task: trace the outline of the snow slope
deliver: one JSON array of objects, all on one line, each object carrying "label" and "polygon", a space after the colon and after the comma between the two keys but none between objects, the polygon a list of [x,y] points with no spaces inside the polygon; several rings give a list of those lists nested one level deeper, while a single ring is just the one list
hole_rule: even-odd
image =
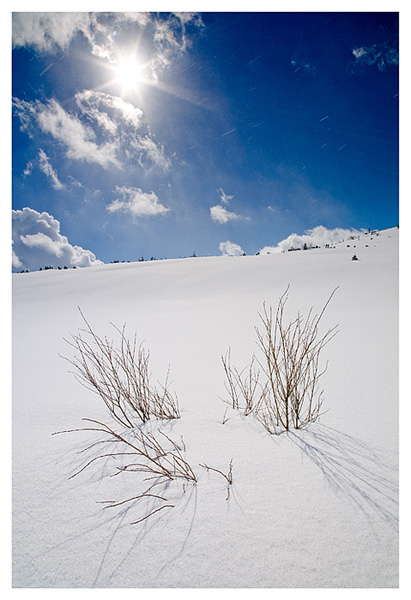
[{"label": "snow slope", "polygon": [[[261,256],[200,258],[98,266],[94,268],[13,274],[13,586],[17,588],[163,587],[204,588],[398,587],[398,229],[391,229],[326,248]],[[51,435],[55,432],[84,426],[83,417],[109,421],[102,401],[78,383],[59,354],[72,357],[74,352],[63,340],[83,327],[79,306],[99,335],[115,336],[110,321],[121,327],[126,321],[128,335],[136,333],[150,351],[152,372],[161,380],[170,363],[172,386],[178,395],[182,416],[178,421],[145,426],[149,431],[159,427],[178,443],[183,435],[186,457],[199,479],[196,485],[173,484],[164,492],[173,506],[136,525],[129,524],[144,515],[144,508],[138,501],[105,511],[102,501],[126,499],[143,492],[141,479],[133,472],[110,477],[115,468],[110,460],[98,461],[72,479],[68,479],[86,460],[81,450],[98,439],[90,432]],[[254,330],[263,302],[274,305],[290,283],[289,314],[321,309],[334,288],[340,286],[323,319],[324,329],[339,324],[339,335],[323,350],[330,367],[322,379],[327,413],[307,431],[270,435],[258,421],[227,408],[221,357],[230,346],[234,365],[245,366],[256,347]],[[227,501],[227,483],[222,476],[199,465],[205,463],[226,473],[232,458],[233,484]]]}]

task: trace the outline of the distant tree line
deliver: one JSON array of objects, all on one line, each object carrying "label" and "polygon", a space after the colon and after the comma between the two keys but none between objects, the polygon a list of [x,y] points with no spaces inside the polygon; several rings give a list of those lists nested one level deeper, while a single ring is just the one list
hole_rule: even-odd
[{"label": "distant tree line", "polygon": [[[52,270],[55,268],[52,266],[46,265],[48,266],[40,267],[39,267],[38,271],[48,270]],[[65,264],[64,267],[58,266],[57,265],[57,270],[67,270],[68,268]],[[18,272],[21,273],[28,273],[31,271],[28,269],[24,270],[24,269]],[[78,267],[74,266],[71,268],[75,269]]]}]

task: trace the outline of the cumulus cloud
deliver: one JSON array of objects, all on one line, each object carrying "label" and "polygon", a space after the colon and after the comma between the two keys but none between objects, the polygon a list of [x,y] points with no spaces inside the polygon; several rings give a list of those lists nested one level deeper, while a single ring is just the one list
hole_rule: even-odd
[{"label": "cumulus cloud", "polygon": [[64,188],[64,185],[60,181],[55,170],[54,170],[46,153],[41,149],[39,151],[39,162],[40,168],[49,179],[53,188],[57,190],[60,190]]},{"label": "cumulus cloud", "polygon": [[143,111],[118,97],[105,93],[86,90],[74,95],[78,111],[67,112],[54,98],[46,102],[35,101],[31,102],[14,98],[13,107],[21,123],[21,128],[31,136],[35,136],[37,127],[43,132],[48,134],[61,143],[65,149],[67,157],[74,160],[97,164],[106,169],[112,166],[123,169],[122,159],[136,160],[142,165],[146,163],[167,169],[170,161],[164,154],[164,149],[151,138],[147,127],[143,122]]},{"label": "cumulus cloud", "polygon": [[243,250],[239,245],[227,240],[226,242],[221,242],[219,245],[219,249],[222,254],[226,256],[241,256],[245,254]]},{"label": "cumulus cloud", "polygon": [[74,267],[85,267],[103,264],[92,252],[81,247],[70,244],[67,238],[60,233],[60,222],[47,212],[40,213],[27,207],[20,210],[12,210],[12,263],[13,271],[22,270],[37,270],[46,266],[56,267],[60,266]]},{"label": "cumulus cloud", "polygon": [[164,214],[171,210],[160,203],[158,198],[154,192],[147,193],[142,191],[140,188],[129,188],[122,186],[124,187],[116,187],[117,194],[120,194],[120,198],[116,199],[106,207],[109,212],[124,212],[136,217],[143,217],[154,216]]},{"label": "cumulus cloud", "polygon": [[[12,248],[12,270],[15,271],[23,269],[23,264],[19,258],[16,254],[13,247]],[[14,244],[12,240],[12,247],[13,245]]]},{"label": "cumulus cloud", "polygon": [[318,226],[304,232],[303,236],[295,233],[290,235],[275,246],[267,246],[260,250],[260,254],[266,254],[284,252],[293,249],[303,249],[305,243],[308,248],[317,246],[322,247],[328,244],[334,244],[347,239],[351,236],[359,236],[362,232],[355,229],[347,229],[339,228],[329,229],[323,226]]},{"label": "cumulus cloud", "polygon": [[231,221],[240,220],[249,220],[249,217],[244,217],[236,213],[225,208],[222,204],[229,205],[234,196],[226,194],[224,190],[220,187],[217,191],[219,192],[221,204],[210,207],[210,215],[213,221],[220,224],[225,224]]},{"label": "cumulus cloud", "polygon": [[355,64],[376,65],[379,71],[384,71],[388,65],[398,65],[399,57],[397,49],[387,44],[380,45],[375,45],[368,47],[358,47],[353,49],[352,52],[355,58]]},{"label": "cumulus cloud", "polygon": [[210,208],[210,215],[214,222],[221,224],[225,224],[229,222],[229,221],[238,220],[242,219],[243,217],[231,211],[229,211],[221,205],[216,205]]}]

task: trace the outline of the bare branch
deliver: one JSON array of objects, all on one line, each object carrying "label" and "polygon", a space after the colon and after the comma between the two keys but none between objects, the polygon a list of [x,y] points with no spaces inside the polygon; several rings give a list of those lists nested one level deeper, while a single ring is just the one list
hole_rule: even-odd
[{"label": "bare branch", "polygon": [[168,505],[164,505],[154,510],[140,519],[137,520],[131,523],[131,525],[134,525],[140,523],[153,515],[158,512],[164,509],[165,508],[174,508],[174,505],[166,504]]},{"label": "bare branch", "polygon": [[227,474],[220,470],[209,466],[210,465],[204,464],[203,464],[198,465],[204,468],[208,471],[213,471],[220,474],[221,475],[225,478],[228,484],[227,489],[227,495],[226,500],[228,500],[230,496],[230,487],[233,483],[233,476],[232,472],[233,468],[233,459],[231,459],[229,465],[228,471]]}]

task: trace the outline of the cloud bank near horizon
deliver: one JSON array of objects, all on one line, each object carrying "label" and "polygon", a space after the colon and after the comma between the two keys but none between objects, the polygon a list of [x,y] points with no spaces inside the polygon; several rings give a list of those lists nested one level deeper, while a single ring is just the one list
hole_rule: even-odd
[{"label": "cloud bank near horizon", "polygon": [[221,253],[225,256],[242,256],[245,254],[243,250],[240,245],[234,243],[228,240],[225,242],[221,242],[219,245],[219,249]]},{"label": "cloud bank near horizon", "polygon": [[23,270],[37,270],[46,266],[55,268],[59,267],[83,267],[94,266],[103,264],[92,252],[79,246],[70,244],[67,238],[60,233],[60,222],[47,212],[40,213],[25,206],[22,210],[12,210],[12,269],[14,273]]},{"label": "cloud bank near horizon", "polygon": [[333,244],[341,242],[351,237],[355,237],[363,233],[363,230],[338,228],[329,229],[323,226],[317,226],[317,227],[307,230],[301,235],[293,233],[283,240],[278,243],[277,246],[266,246],[260,250],[260,254],[278,253],[287,251],[291,249],[303,249],[305,244],[308,248],[318,246],[323,247],[327,244]]}]

